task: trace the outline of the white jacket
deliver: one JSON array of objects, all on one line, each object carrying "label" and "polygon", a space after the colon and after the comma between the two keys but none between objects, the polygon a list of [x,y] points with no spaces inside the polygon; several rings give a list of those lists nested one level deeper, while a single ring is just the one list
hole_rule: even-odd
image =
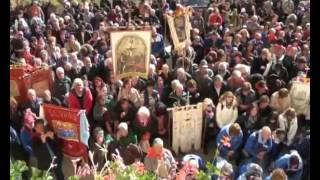
[{"label": "white jacket", "polygon": [[283,131],[287,132],[287,141],[284,143],[287,145],[291,145],[294,138],[297,132],[298,126],[297,117],[295,117],[295,118],[291,120],[290,124],[290,128],[288,130],[289,123],[288,125],[287,119],[282,115],[284,114],[280,114],[278,119],[279,121],[279,125],[280,129],[285,130]]},{"label": "white jacket", "polygon": [[[220,129],[226,125],[235,122],[238,116],[238,108],[235,103],[229,108],[226,105],[226,101],[221,102],[223,103],[219,102],[216,109],[216,119],[217,125],[218,125]],[[223,109],[222,107],[223,105]]]},{"label": "white jacket", "polygon": [[295,81],[293,83],[290,91],[289,94],[291,101],[291,107],[295,109],[297,114],[301,114],[306,115],[310,120],[310,115],[308,111],[310,111],[310,83],[306,83]]}]

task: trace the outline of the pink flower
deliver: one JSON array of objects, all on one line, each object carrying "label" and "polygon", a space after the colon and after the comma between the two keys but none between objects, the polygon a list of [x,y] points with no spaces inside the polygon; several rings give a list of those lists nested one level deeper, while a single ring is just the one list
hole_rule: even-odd
[{"label": "pink flower", "polygon": [[220,141],[222,145],[227,147],[230,148],[231,146],[230,142],[231,140],[229,136],[225,136],[220,140],[222,141]]}]

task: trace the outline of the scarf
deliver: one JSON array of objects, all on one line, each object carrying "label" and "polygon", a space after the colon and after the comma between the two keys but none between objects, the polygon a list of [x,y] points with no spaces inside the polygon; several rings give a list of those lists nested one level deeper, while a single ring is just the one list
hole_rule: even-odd
[{"label": "scarf", "polygon": [[161,150],[163,151],[159,154],[158,155],[153,147],[150,147],[148,150],[147,156],[145,157],[152,158],[156,158],[160,160],[164,158],[164,150]]}]

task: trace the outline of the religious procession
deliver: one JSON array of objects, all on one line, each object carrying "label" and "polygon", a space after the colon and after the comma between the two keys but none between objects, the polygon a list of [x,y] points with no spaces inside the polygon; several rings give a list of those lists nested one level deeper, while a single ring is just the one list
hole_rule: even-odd
[{"label": "religious procession", "polygon": [[10,0],[10,180],[17,180],[186,180],[310,180],[310,0],[25,0]]}]

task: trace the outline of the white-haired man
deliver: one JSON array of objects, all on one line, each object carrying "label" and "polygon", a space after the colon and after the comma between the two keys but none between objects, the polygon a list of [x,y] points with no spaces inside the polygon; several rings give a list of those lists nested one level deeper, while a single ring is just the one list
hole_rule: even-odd
[{"label": "white-haired man", "polygon": [[39,116],[40,110],[40,106],[42,102],[42,99],[38,98],[40,97],[37,97],[36,91],[33,89],[28,89],[27,96],[28,99],[27,100],[23,106],[23,108],[21,109],[25,110],[30,108],[33,113],[34,113],[38,116]]},{"label": "white-haired man", "polygon": [[153,139],[156,135],[158,131],[158,127],[157,122],[153,116],[151,114],[148,108],[144,106],[143,106],[138,109],[136,120],[132,123],[133,131],[138,137],[138,140],[139,144],[141,147],[143,152],[147,153],[147,151],[150,146],[149,141]]},{"label": "white-haired man", "polygon": [[183,106],[187,104],[187,95],[182,84],[180,83],[178,83],[175,87],[173,93],[172,91],[169,95],[169,107],[179,106]]},{"label": "white-haired man", "polygon": [[54,97],[56,97],[62,102],[64,101],[66,93],[68,93],[70,91],[71,87],[71,82],[70,78],[66,76],[63,68],[62,67],[58,67],[56,70],[56,77],[55,79],[53,93]]}]

